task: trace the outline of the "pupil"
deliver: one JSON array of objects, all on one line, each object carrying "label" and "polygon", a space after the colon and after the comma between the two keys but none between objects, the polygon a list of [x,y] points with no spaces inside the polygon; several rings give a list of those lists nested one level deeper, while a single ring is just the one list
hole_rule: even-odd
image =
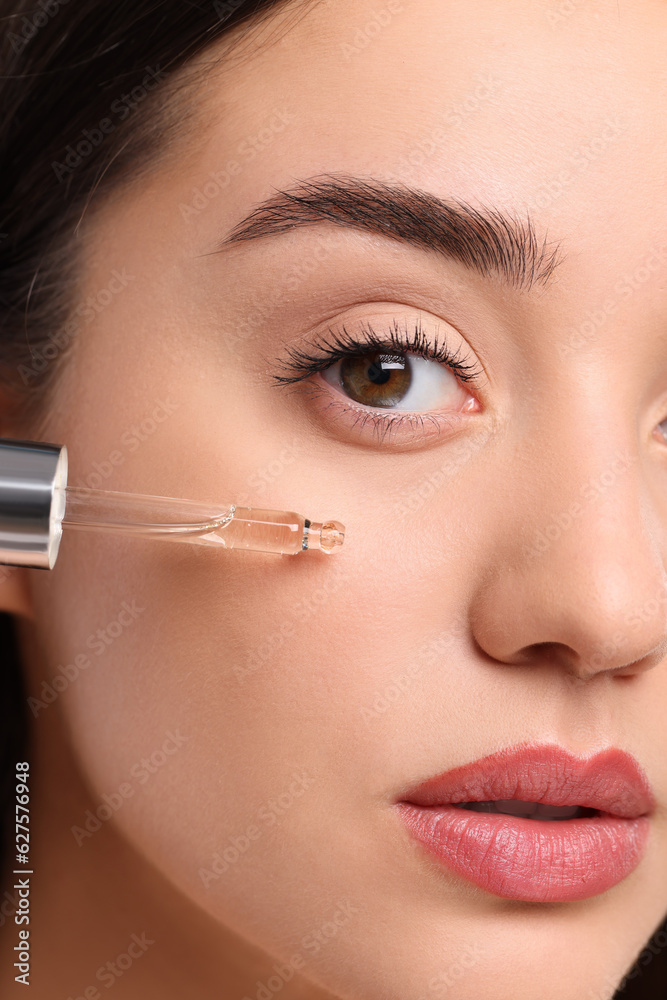
[{"label": "pupil", "polygon": [[381,385],[385,384],[390,379],[390,372],[379,367],[376,362],[371,362],[371,363],[368,369],[368,376],[370,380],[374,382],[374,384]]}]

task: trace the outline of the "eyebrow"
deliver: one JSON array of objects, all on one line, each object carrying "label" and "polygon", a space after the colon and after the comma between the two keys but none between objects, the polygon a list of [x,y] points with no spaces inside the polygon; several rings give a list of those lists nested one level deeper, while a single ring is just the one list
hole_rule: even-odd
[{"label": "eyebrow", "polygon": [[555,269],[564,259],[559,253],[560,244],[548,244],[545,235],[541,246],[528,211],[524,217],[509,214],[498,208],[476,208],[458,199],[444,200],[430,193],[406,185],[335,174],[328,174],[299,181],[285,190],[280,190],[259,204],[215,246],[214,254],[232,245],[274,236],[302,227],[325,223],[356,229],[409,244],[456,261],[488,278],[496,275],[513,288],[529,290],[535,285],[547,286]]}]

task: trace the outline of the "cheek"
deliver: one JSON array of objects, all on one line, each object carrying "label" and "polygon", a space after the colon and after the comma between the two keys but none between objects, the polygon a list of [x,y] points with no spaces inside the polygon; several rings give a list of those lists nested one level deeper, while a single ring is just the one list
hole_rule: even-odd
[{"label": "cheek", "polygon": [[[80,533],[62,551],[56,570],[35,587],[36,613],[48,645],[50,684],[64,675],[68,682],[57,698],[69,725],[77,759],[93,790],[94,804],[123,800],[113,819],[138,849],[188,893],[222,916],[228,890],[252,907],[251,880],[269,877],[278,851],[284,859],[284,879],[303,877],[303,830],[311,830],[310,843],[327,840],[330,817],[368,808],[368,795],[379,795],[387,784],[386,718],[377,726],[367,724],[363,714],[411,658],[424,633],[424,622],[403,600],[406,586],[413,594],[420,585],[418,561],[400,563],[369,533],[359,532],[353,547],[332,557],[317,554],[285,557]],[[252,862],[232,866],[210,886],[201,875],[226,845],[243,834],[250,822],[261,833],[252,842]],[[308,878],[339,880],[348,862],[314,859]],[[84,825],[84,815],[71,821]]]}]

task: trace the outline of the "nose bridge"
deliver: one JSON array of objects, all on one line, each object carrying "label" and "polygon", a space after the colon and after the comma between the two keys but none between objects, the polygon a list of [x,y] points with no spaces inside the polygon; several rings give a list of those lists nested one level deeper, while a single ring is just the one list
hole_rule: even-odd
[{"label": "nose bridge", "polygon": [[523,663],[532,654],[526,647],[558,644],[561,656],[582,677],[635,664],[644,668],[655,665],[667,650],[667,597],[663,525],[645,481],[637,436],[629,426],[622,427],[617,403],[615,418],[607,419],[612,407],[608,401],[593,421],[584,421],[580,413],[542,415],[513,465],[515,474],[498,531],[503,541],[483,588],[477,593],[473,613],[476,640],[488,654],[506,662]]}]

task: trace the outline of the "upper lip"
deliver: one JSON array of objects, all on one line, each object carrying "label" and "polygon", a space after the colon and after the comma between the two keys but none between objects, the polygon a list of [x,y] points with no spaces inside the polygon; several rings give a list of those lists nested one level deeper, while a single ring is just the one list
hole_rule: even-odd
[{"label": "upper lip", "polygon": [[620,817],[632,819],[652,813],[656,804],[651,787],[641,767],[633,757],[618,748],[610,747],[586,758],[577,757],[558,744],[523,744],[508,748],[428,779],[401,795],[400,800],[422,806],[430,806],[464,802],[512,799],[562,806],[582,806]]}]

